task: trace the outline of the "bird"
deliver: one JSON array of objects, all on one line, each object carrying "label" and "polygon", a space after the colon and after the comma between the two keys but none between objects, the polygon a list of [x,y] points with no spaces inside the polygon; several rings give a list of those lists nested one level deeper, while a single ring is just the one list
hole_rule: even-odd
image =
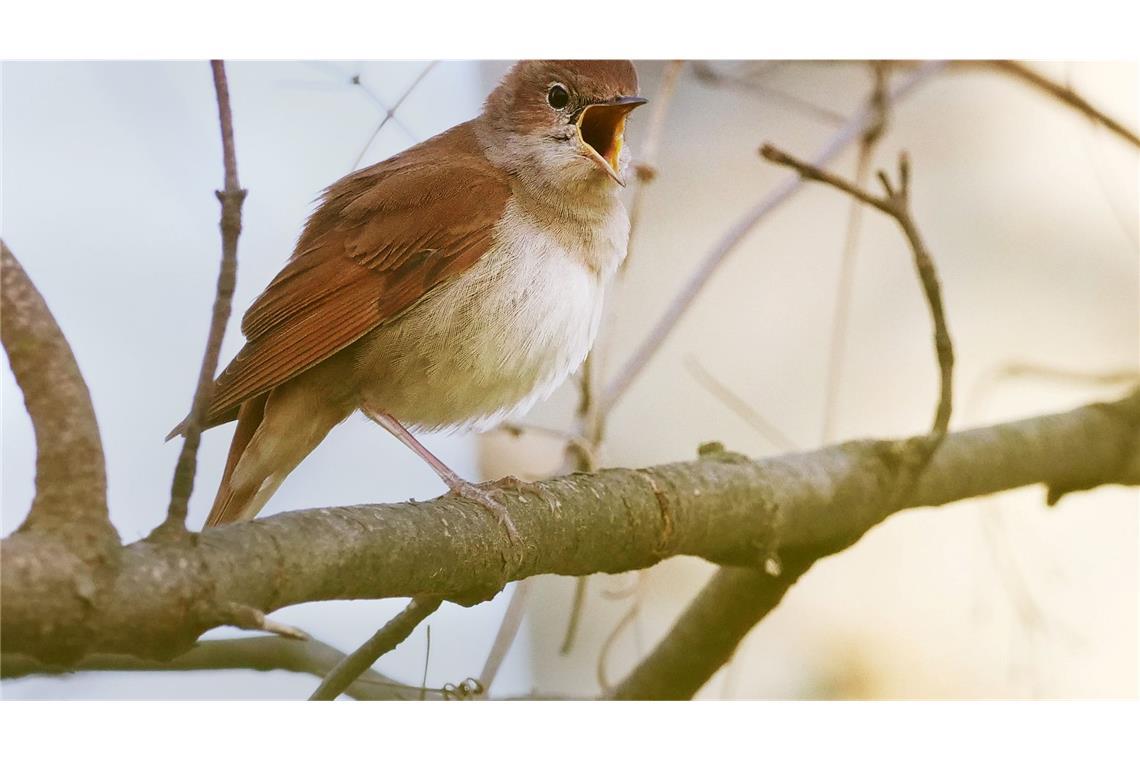
[{"label": "bird", "polygon": [[[359,409],[422,458],[453,493],[474,500],[493,513],[514,542],[519,536],[507,512],[485,488],[465,481],[420,443],[414,433],[444,430],[484,430],[545,398],[582,364],[599,330],[605,293],[625,255],[631,224],[619,196],[632,162],[624,138],[628,114],[643,103],[633,62],[528,60],[515,63],[487,97],[479,115],[387,159],[343,177],[327,188],[305,225],[291,257],[244,314],[241,324],[246,343],[215,380],[202,429],[237,421],[207,527],[253,519],[293,469],[340,423]],[[184,431],[186,420],[170,436]]]}]

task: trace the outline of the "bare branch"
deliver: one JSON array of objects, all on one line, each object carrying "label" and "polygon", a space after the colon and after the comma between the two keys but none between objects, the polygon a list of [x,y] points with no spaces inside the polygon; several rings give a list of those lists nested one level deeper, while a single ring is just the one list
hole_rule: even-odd
[{"label": "bare branch", "polygon": [[479,682],[483,689],[482,698],[488,698],[495,678],[517,635],[526,612],[527,600],[531,592],[533,584],[532,579],[525,579],[516,584],[502,622],[479,677]]},{"label": "bare branch", "polygon": [[[659,645],[612,694],[616,698],[635,699],[657,694],[662,698],[690,697],[723,665],[729,661],[743,637],[778,604],[788,589],[817,559],[847,546],[849,543],[789,551],[780,562],[774,554],[763,570],[723,568],[710,581]],[[940,371],[940,395],[930,436],[905,443],[896,453],[903,461],[902,474],[883,503],[888,513],[906,500],[946,436],[951,412],[953,351],[944,315],[940,288],[932,260],[911,217],[909,205],[910,173],[905,154],[900,158],[898,188],[881,171],[878,175],[886,194],[882,199],[824,170],[791,157],[769,144],[762,147],[761,154],[769,161],[795,169],[803,179],[826,183],[895,218],[909,241],[934,322],[935,348]],[[700,646],[701,657],[686,657],[682,654]]]},{"label": "bare branch", "polygon": [[[226,670],[285,671],[311,674],[321,678],[347,655],[321,641],[288,639],[275,636],[253,637],[202,641],[180,656],[168,661],[142,659],[131,655],[106,654],[89,656],[68,667],[45,665],[29,657],[18,655],[5,655],[0,662],[0,674],[5,680],[38,675],[66,675],[78,672],[112,671],[122,672]],[[370,700],[419,699],[422,693],[427,698],[442,699],[440,692],[397,682],[373,670],[368,670],[344,691],[355,699]]]},{"label": "bare branch", "polygon": [[630,233],[626,256],[621,265],[622,271],[626,269],[630,260],[637,231],[639,227],[646,188],[657,176],[656,160],[664,130],[667,113],[675,92],[679,77],[685,65],[684,60],[671,60],[665,66],[660,85],[651,101],[653,109],[649,117],[646,133],[635,168],[637,182],[632,194],[629,207]]},{"label": "bare branch", "polygon": [[575,588],[571,603],[567,626],[558,652],[564,656],[570,653],[576,640],[582,612],[584,607],[589,586],[589,579],[586,574],[575,579]]},{"label": "bare branch", "polygon": [[[107,507],[105,462],[100,435],[89,391],[68,343],[46,303],[6,243],[0,239],[0,335],[13,375],[21,389],[34,431],[36,443],[35,495],[28,515],[18,530],[3,541],[0,601],[4,635],[31,638],[56,634],[51,661],[66,661],[78,655],[95,632],[90,628],[94,605],[102,603],[104,595],[118,570],[120,539],[110,520]],[[9,621],[8,611],[31,603],[40,607],[38,616]],[[54,587],[57,595],[39,598],[35,588]]]},{"label": "bare branch", "polygon": [[221,205],[222,258],[206,345],[190,413],[181,430],[184,440],[173,478],[170,501],[166,520],[156,533],[162,535],[169,531],[173,534],[184,533],[189,499],[193,489],[202,427],[212,394],[222,344],[231,312],[236,280],[238,238],[241,232],[241,210],[247,191],[241,188],[238,178],[229,90],[223,61],[213,60],[211,64],[218,106],[224,165],[224,189],[216,193]]},{"label": "bare branch", "polygon": [[[832,441],[847,342],[847,325],[854,286],[855,267],[862,224],[864,205],[856,199],[851,200],[836,289],[835,306],[826,372],[824,405],[821,429],[820,444],[826,444]],[[860,144],[855,173],[855,185],[861,188],[866,185],[874,149],[885,131],[887,120],[887,92],[889,67],[883,63],[871,63],[874,84],[868,101],[878,114],[878,125],[866,134]]]},{"label": "bare branch", "polygon": [[955,67],[971,67],[980,65],[1010,76],[1047,94],[1071,108],[1083,114],[1094,122],[1102,125],[1135,147],[1140,147],[1140,134],[1105,113],[1069,87],[1055,82],[1020,62],[1008,60],[992,60],[990,61],[967,61],[955,62]]},{"label": "bare branch", "polygon": [[226,624],[245,630],[260,631],[277,635],[289,639],[304,641],[309,639],[307,634],[296,628],[269,619],[261,611],[247,605],[236,603],[230,603],[228,610],[228,616],[225,620]]},{"label": "bare branch", "polygon": [[760,81],[760,76],[769,73],[767,68],[750,76],[743,76],[723,73],[712,67],[707,61],[694,62],[693,69],[698,79],[711,86],[730,87],[768,99],[786,104],[790,109],[800,111],[826,124],[841,125],[846,121],[844,115],[805,99],[797,95],[767,85]]},{"label": "bare branch", "polygon": [[[361,149],[353,163],[353,170],[358,168],[365,155],[377,137],[390,120],[394,118],[397,112],[404,102],[416,89],[424,79],[433,69],[438,62],[433,60],[425,67],[386,113]],[[359,77],[354,77],[354,84],[359,84]]]},{"label": "bare branch", "polygon": [[43,298],[5,242],[0,239],[0,266],[3,319],[0,323],[0,335],[14,376],[22,391],[36,438],[36,495],[21,530],[56,530],[81,523],[118,541],[108,516],[104,453],[89,391],[68,343]]},{"label": "bare branch", "polygon": [[[656,353],[720,265],[758,224],[799,190],[802,180],[796,176],[783,183],[732,226],[705,257],[657,322],[606,388],[599,407],[602,412],[608,411],[624,393]],[[865,106],[833,137],[831,141],[814,159],[813,164],[823,165],[834,159],[851,143],[862,138],[876,123],[875,109]],[[891,91],[889,102],[896,105],[944,67],[943,61],[925,63]]]},{"label": "bare branch", "polygon": [[769,612],[777,606],[788,589],[810,567],[810,561],[790,563],[786,561],[778,577],[754,568],[730,567],[720,569],[690,604],[663,640],[623,681],[605,695],[614,699],[689,699],[723,666],[729,662],[741,640]]},{"label": "bare branch", "polygon": [[940,388],[939,399],[932,427],[932,435],[939,439],[947,432],[952,406],[953,348],[946,322],[939,283],[933,262],[912,218],[909,201],[910,177],[909,164],[905,153],[899,159],[899,187],[895,188],[885,174],[880,172],[879,177],[887,195],[881,198],[873,196],[855,185],[818,167],[807,164],[779,150],[767,143],[761,150],[761,155],[769,161],[795,169],[802,178],[828,184],[879,210],[895,219],[902,229],[912,249],[916,269],[920,278],[933,320],[935,350],[940,372]]},{"label": "bare branch", "polygon": [[412,599],[404,610],[391,620],[359,648],[339,662],[323,679],[321,683],[311,696],[309,700],[333,700],[343,692],[380,657],[403,642],[421,622],[438,608],[442,601],[441,597],[418,596]]},{"label": "bare branch", "polygon": [[722,564],[760,568],[777,553],[788,568],[798,552],[837,550],[898,509],[922,505],[936,505],[1033,483],[1048,482],[1052,496],[1105,483],[1140,482],[1140,391],[1120,401],[948,435],[906,498],[892,504],[889,498],[906,472],[911,441],[863,441],[757,461],[707,448],[700,460],[633,470],[614,469],[572,475],[494,492],[518,526],[522,543],[514,552],[494,520],[478,505],[450,494],[425,503],[304,510],[206,530],[193,542],[138,542],[123,548],[120,573],[82,631],[69,627],[64,614],[47,627],[37,625],[49,603],[88,606],[73,596],[71,578],[30,577],[18,571],[52,548],[38,541],[5,539],[0,556],[2,651],[27,653],[41,660],[57,659],[61,641],[81,638],[82,652],[118,652],[163,659],[185,652],[203,631],[229,622],[229,605],[239,603],[267,612],[307,601],[437,595],[468,605],[490,598],[507,582],[539,574],[582,575],[638,569],[682,553]]},{"label": "bare branch", "polygon": [[686,368],[698,382],[733,412],[779,450],[786,451],[794,450],[798,448],[793,441],[748,403],[709,372],[693,356],[687,356],[684,363]]}]

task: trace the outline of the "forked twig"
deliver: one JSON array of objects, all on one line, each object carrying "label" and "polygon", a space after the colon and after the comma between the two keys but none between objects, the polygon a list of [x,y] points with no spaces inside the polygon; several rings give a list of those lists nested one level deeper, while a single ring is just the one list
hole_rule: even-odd
[{"label": "forked twig", "polygon": [[[432,70],[438,62],[433,60],[426,66],[386,113],[361,149],[353,163],[353,170],[358,168],[366,153],[382,130],[393,118],[406,99],[413,93],[424,79]],[[353,83],[358,84],[358,80]]]},{"label": "forked twig", "polygon": [[905,153],[900,156],[898,188],[881,170],[877,175],[884,190],[883,197],[875,196],[847,181],[818,167],[801,161],[767,143],[759,152],[767,160],[796,170],[802,178],[830,185],[894,218],[907,238],[913,253],[914,263],[928,303],[934,326],[934,345],[940,373],[940,386],[939,399],[931,429],[932,435],[941,438],[947,431],[952,405],[952,392],[953,348],[946,322],[940,286],[934,264],[913,220],[910,210],[910,173],[909,160]]}]

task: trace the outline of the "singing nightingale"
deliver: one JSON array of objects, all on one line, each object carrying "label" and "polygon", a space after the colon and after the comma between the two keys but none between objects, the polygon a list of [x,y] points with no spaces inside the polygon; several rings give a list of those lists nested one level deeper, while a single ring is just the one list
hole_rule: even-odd
[{"label": "singing nightingale", "polygon": [[286,265],[245,313],[241,327],[247,343],[216,380],[204,427],[238,420],[208,526],[253,518],[289,474],[337,425],[359,408],[429,463],[451,490],[481,503],[499,518],[513,540],[518,536],[504,509],[484,489],[464,481],[416,440],[410,430],[484,429],[546,397],[584,361],[598,329],[606,287],[626,253],[630,221],[618,197],[630,160],[623,138],[627,114],[641,104],[635,67],[628,61],[524,61],[514,65],[487,98],[480,115],[388,159],[344,177],[326,189]]}]

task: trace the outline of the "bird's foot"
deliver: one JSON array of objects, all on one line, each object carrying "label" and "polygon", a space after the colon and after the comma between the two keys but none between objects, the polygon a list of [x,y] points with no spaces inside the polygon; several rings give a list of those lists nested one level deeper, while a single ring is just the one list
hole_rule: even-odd
[{"label": "bird's foot", "polygon": [[456,495],[477,503],[495,516],[501,526],[505,529],[512,544],[520,544],[520,538],[507,509],[485,489],[486,484],[477,485],[458,478],[448,482],[449,490]]}]

